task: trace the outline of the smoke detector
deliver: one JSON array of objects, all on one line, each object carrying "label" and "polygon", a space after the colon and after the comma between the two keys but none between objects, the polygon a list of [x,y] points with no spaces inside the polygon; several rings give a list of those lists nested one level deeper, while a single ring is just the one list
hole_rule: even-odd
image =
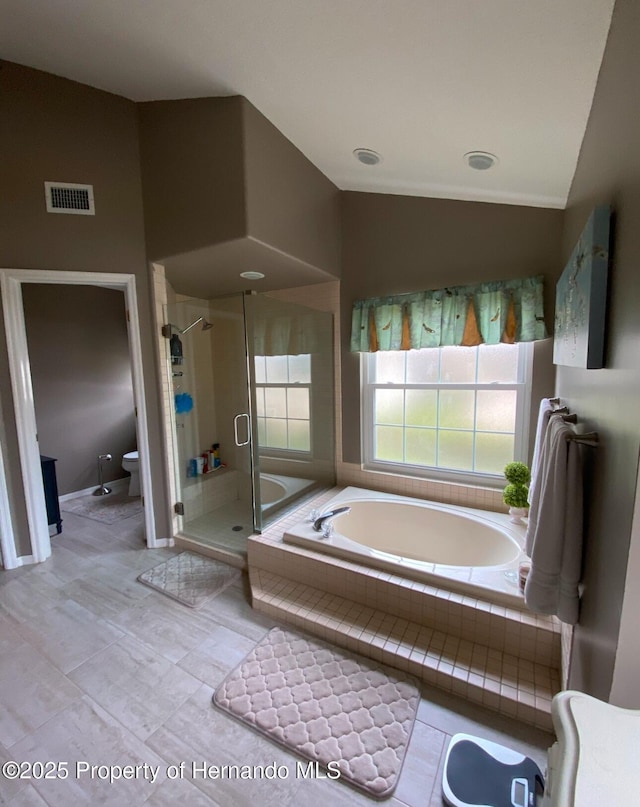
[{"label": "smoke detector", "polygon": [[265,278],[265,274],[257,271],[246,271],[241,273],[240,272],[240,277],[250,280],[257,280]]},{"label": "smoke detector", "polygon": [[357,148],[353,151],[353,155],[363,164],[367,166],[374,166],[381,162],[382,158],[380,154],[368,148]]},{"label": "smoke detector", "polygon": [[465,154],[464,158],[469,167],[475,170],[483,171],[491,168],[499,162],[497,157],[490,153],[482,151],[472,151]]}]

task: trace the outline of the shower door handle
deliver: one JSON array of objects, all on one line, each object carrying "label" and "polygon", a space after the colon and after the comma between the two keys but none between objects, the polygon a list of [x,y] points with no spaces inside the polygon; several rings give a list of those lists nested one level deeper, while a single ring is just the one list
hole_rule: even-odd
[{"label": "shower door handle", "polygon": [[[236,446],[241,447],[248,445],[250,441],[251,430],[250,429],[250,416],[246,413],[240,413],[234,417],[233,421],[234,427],[234,437]],[[238,433],[238,422],[240,418],[246,418],[247,432],[247,439],[243,442],[240,441]]]}]

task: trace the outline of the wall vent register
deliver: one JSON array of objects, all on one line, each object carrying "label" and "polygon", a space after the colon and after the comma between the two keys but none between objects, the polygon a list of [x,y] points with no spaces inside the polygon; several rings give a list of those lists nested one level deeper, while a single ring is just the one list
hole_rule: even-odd
[{"label": "wall vent register", "polygon": [[95,215],[93,186],[89,185],[55,182],[45,182],[45,190],[46,208],[48,212],[82,215]]}]

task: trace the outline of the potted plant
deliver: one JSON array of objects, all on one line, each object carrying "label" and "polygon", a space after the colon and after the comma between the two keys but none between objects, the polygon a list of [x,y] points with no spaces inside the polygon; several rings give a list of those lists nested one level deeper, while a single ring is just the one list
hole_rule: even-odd
[{"label": "potted plant", "polygon": [[523,524],[523,519],[528,513],[528,487],[531,477],[529,468],[523,462],[511,462],[506,465],[504,471],[504,475],[509,484],[505,488],[503,494],[503,500],[509,507],[509,512],[512,523]]}]

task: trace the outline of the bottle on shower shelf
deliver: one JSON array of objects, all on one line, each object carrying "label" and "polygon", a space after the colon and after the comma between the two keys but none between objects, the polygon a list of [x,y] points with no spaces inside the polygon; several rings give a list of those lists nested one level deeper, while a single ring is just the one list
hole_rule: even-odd
[{"label": "bottle on shower shelf", "polygon": [[219,443],[215,443],[212,445],[213,463],[213,468],[217,468],[221,466],[220,451],[220,447]]}]

